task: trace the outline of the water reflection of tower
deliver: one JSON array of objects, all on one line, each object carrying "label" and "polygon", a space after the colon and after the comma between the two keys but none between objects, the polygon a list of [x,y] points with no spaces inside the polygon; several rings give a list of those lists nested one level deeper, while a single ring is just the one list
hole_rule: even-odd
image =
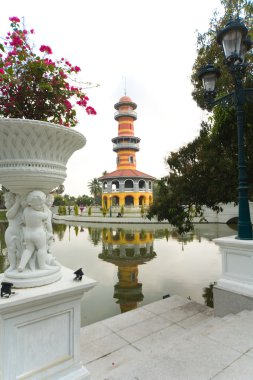
[{"label": "water reflection of tower", "polygon": [[153,232],[135,231],[127,231],[120,229],[115,230],[109,229],[104,229],[102,236],[102,253],[98,256],[103,260],[112,263],[118,267],[118,282],[114,287],[114,298],[116,298],[122,313],[134,309],[138,307],[138,302],[142,301],[144,297],[142,293],[142,284],[138,282],[138,266],[146,263],[154,258],[156,254],[153,250]]}]

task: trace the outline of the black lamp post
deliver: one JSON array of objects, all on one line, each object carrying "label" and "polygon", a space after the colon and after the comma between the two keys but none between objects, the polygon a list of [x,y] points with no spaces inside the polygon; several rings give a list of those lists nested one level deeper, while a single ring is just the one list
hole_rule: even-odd
[{"label": "black lamp post", "polygon": [[220,70],[209,64],[202,68],[198,76],[203,82],[205,93],[205,98],[209,109],[218,104],[225,106],[229,106],[234,105],[236,110],[238,142],[238,179],[239,183],[238,190],[239,214],[238,221],[238,239],[245,240],[253,239],[248,197],[248,180],[246,170],[246,166],[244,154],[244,105],[246,100],[253,101],[253,89],[244,89],[243,85],[243,81],[248,65],[245,61],[245,54],[252,48],[252,43],[249,37],[247,36],[248,30],[244,24],[238,19],[234,20],[230,19],[225,28],[219,31],[217,35],[217,41],[219,45],[222,45],[225,57],[224,63],[227,65],[229,71],[233,78],[235,91],[216,100],[215,99],[216,94],[215,89],[216,80],[220,75]]}]

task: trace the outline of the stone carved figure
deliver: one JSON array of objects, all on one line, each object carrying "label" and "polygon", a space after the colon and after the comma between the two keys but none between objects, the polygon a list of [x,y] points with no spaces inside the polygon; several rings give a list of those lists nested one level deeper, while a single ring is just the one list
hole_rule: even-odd
[{"label": "stone carved figure", "polygon": [[45,227],[45,224],[48,217],[48,213],[45,206],[46,196],[43,192],[37,190],[29,193],[27,197],[27,202],[28,206],[24,208],[23,214],[24,228],[23,226],[24,238],[24,242],[25,248],[22,255],[18,268],[18,272],[23,272],[27,265],[29,263],[30,269],[35,270],[36,264],[39,269],[49,269],[46,263],[47,259],[47,235]]},{"label": "stone carved figure", "polygon": [[53,204],[54,200],[54,196],[52,194],[48,194],[46,198],[45,205],[46,203],[46,211],[48,216],[45,222],[45,227],[47,238],[47,256],[46,263],[53,266],[58,266],[58,267],[62,266],[60,264],[52,254],[52,245],[54,241],[53,231],[52,224],[52,213],[51,208]]},{"label": "stone carved figure", "polygon": [[8,254],[8,258],[10,265],[8,271],[14,270],[17,266],[21,257],[23,236],[22,235],[22,209],[21,205],[22,201],[21,197],[11,192],[8,192],[4,194],[5,205],[7,210],[6,215],[9,224],[6,230],[5,234],[5,238]]},{"label": "stone carved figure", "polygon": [[52,213],[51,208],[54,201],[54,197],[52,194],[48,194],[46,198],[45,205],[46,203],[46,211],[48,216],[45,222],[45,227],[47,235],[47,251],[50,255],[52,253],[52,249],[51,247],[54,240],[52,224]]},{"label": "stone carved figure", "polygon": [[61,279],[61,265],[52,254],[51,246],[53,241],[52,214],[50,208],[53,202],[53,195],[46,195],[43,191],[35,190],[27,194],[18,195],[10,192],[5,194],[5,202],[7,210],[6,215],[9,221],[9,225],[6,231],[5,236],[10,266],[5,272],[4,277],[4,281],[13,283],[13,287],[22,288],[39,286],[48,284]]}]

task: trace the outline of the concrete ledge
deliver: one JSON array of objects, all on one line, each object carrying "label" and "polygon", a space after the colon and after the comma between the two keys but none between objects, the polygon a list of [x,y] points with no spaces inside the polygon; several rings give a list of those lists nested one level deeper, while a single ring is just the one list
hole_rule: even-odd
[{"label": "concrete ledge", "polygon": [[218,317],[222,317],[226,315],[231,313],[236,314],[244,310],[253,310],[253,297],[251,297],[224,289],[218,286],[214,286],[213,290],[214,308],[214,315]]},{"label": "concrete ledge", "polygon": [[119,218],[115,217],[88,216],[62,215],[53,214],[53,219],[54,221],[73,222],[85,222],[92,223],[125,224],[153,224],[157,225],[158,224],[170,226],[170,225],[167,221],[163,222],[159,222],[155,219],[150,220],[146,218],[136,217],[123,217]]}]

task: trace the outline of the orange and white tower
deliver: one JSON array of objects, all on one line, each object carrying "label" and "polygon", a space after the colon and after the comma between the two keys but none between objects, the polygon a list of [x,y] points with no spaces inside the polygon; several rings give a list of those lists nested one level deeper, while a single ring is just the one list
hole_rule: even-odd
[{"label": "orange and white tower", "polygon": [[101,177],[99,179],[102,183],[102,207],[119,206],[132,206],[137,207],[142,206],[149,206],[153,200],[153,182],[155,178],[136,169],[136,154],[139,150],[139,146],[140,138],[134,135],[134,123],[137,118],[137,114],[135,110],[138,106],[127,96],[122,96],[114,106],[116,110],[114,117],[118,124],[118,136],[112,139],[113,145],[113,150],[117,155],[116,164],[117,162],[117,168],[116,170]]}]

